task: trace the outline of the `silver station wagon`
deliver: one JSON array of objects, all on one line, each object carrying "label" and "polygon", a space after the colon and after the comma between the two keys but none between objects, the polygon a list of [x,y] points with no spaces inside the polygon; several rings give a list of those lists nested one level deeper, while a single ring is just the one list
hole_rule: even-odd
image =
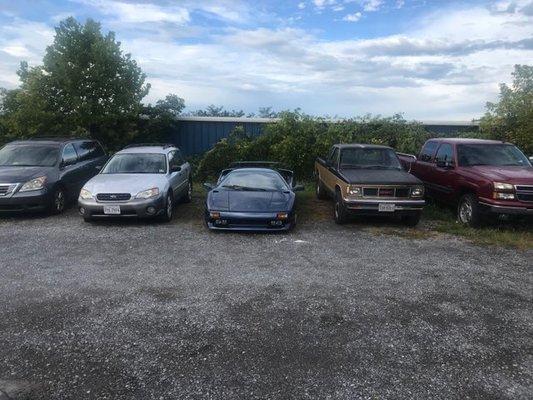
[{"label": "silver station wagon", "polygon": [[81,190],[78,201],[79,212],[87,222],[102,217],[137,217],[141,218],[158,217],[165,221],[172,220],[174,206],[179,201],[187,202],[191,201],[192,187],[191,166],[183,158],[179,149],[172,145],[137,144],[129,146],[118,152],[108,161],[99,174],[88,181]]}]

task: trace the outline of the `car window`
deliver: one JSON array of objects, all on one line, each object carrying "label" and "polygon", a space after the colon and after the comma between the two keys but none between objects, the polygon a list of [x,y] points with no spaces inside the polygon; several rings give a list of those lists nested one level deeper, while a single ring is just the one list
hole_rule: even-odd
[{"label": "car window", "polygon": [[489,165],[494,166],[531,166],[525,155],[516,147],[514,145],[506,144],[462,144],[457,147],[459,165],[464,166]]},{"label": "car window", "polygon": [[98,142],[94,141],[84,141],[82,142],[78,142],[74,143],[75,148],[78,155],[78,159],[81,161],[93,159],[98,158],[106,154]]},{"label": "car window", "polygon": [[0,166],[35,166],[50,167],[55,165],[58,159],[59,153],[59,149],[57,146],[37,145],[8,145],[0,149]]},{"label": "car window", "polygon": [[179,151],[171,151],[169,154],[168,159],[169,157],[169,165],[170,167],[181,166],[183,163],[183,161],[180,156]]},{"label": "car window", "polygon": [[434,141],[428,141],[423,147],[419,155],[419,160],[422,161],[428,162],[432,160],[438,145],[438,142]]},{"label": "car window", "polygon": [[102,170],[102,174],[167,174],[166,156],[164,154],[154,153],[126,153],[124,154],[115,154]]},{"label": "car window", "polygon": [[453,149],[451,145],[447,143],[443,143],[439,148],[436,155],[435,160],[437,163],[438,161],[449,162],[453,163],[455,162],[453,154]]},{"label": "car window", "polygon": [[77,162],[77,154],[73,144],[69,143],[64,147],[62,157],[62,161],[64,165],[69,165],[73,164]]},{"label": "car window", "polygon": [[340,166],[344,168],[354,168],[377,169],[401,169],[401,165],[396,154],[392,149],[384,148],[345,148],[341,153],[340,162]]},{"label": "car window", "polygon": [[252,189],[274,191],[283,191],[288,189],[286,181],[282,178],[280,174],[274,171],[264,170],[249,170],[244,169],[232,171],[224,177],[220,184],[222,187],[235,190],[248,190]]},{"label": "car window", "polygon": [[334,148],[328,160],[329,163],[333,166],[337,166],[338,154],[339,154],[339,150],[336,146],[336,148]]}]

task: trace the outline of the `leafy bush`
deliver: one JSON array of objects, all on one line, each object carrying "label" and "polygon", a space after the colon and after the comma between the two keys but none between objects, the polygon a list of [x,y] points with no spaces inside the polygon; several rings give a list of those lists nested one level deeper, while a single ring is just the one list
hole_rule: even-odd
[{"label": "leafy bush", "polygon": [[400,114],[387,118],[369,116],[336,122],[332,122],[295,111],[282,113],[278,122],[266,125],[263,134],[255,138],[246,136],[242,127],[237,127],[227,139],[223,139],[204,155],[198,165],[197,178],[201,180],[215,176],[232,162],[240,160],[253,161],[267,160],[280,162],[293,170],[299,179],[311,179],[314,162],[318,156],[325,156],[331,146],[336,143],[367,143],[389,145],[402,152],[415,153],[430,136],[419,123],[405,121]]}]

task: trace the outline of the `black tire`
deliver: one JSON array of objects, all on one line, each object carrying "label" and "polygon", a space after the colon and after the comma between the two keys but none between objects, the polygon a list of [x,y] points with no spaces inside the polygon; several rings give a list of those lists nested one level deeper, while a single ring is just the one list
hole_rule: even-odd
[{"label": "black tire", "polygon": [[316,194],[316,197],[321,200],[327,199],[327,193],[325,188],[321,181],[319,176],[317,174],[315,190]]},{"label": "black tire", "polygon": [[83,217],[83,218],[86,223],[90,223],[94,221],[95,220],[91,217]]},{"label": "black tire", "polygon": [[169,222],[172,220],[174,213],[174,200],[171,192],[168,192],[165,201],[165,206],[164,211],[160,218],[164,222]]},{"label": "black tire", "polygon": [[185,194],[181,199],[183,203],[190,203],[192,200],[192,198],[193,184],[192,180],[189,180],[187,190]]},{"label": "black tire", "polygon": [[422,214],[421,212],[411,214],[402,216],[401,220],[404,225],[411,227],[415,227],[420,221]]},{"label": "black tire", "polygon": [[65,210],[67,203],[67,196],[65,191],[62,187],[58,186],[54,190],[49,208],[50,214],[61,214]]},{"label": "black tire", "polygon": [[481,223],[482,218],[479,203],[477,197],[473,194],[469,193],[462,196],[459,201],[457,209],[457,217],[458,221],[464,225],[467,225],[471,227],[478,227]]},{"label": "black tire", "polygon": [[340,190],[337,189],[336,192],[334,206],[334,218],[336,223],[339,224],[343,224],[347,222],[348,220],[348,212],[344,203]]},{"label": "black tire", "polygon": [[293,217],[289,231],[293,231],[295,229],[297,222],[297,217],[296,212]]}]

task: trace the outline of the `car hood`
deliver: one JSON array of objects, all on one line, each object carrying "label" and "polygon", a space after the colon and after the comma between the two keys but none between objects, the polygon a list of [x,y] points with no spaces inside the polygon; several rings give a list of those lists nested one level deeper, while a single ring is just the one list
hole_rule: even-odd
[{"label": "car hood", "polygon": [[156,187],[160,189],[160,191],[165,191],[167,182],[165,175],[159,174],[99,174],[94,177],[85,184],[84,188],[89,191],[94,195],[101,193],[127,193],[134,195],[145,190]]},{"label": "car hood", "polygon": [[294,200],[294,193],[290,192],[275,192],[228,190],[216,189],[209,193],[208,200],[208,208],[211,210],[237,212],[268,212],[289,211]]},{"label": "car hood", "polygon": [[41,176],[46,176],[50,177],[53,173],[55,169],[52,167],[6,167],[2,166],[0,169],[0,183],[24,183],[34,178]]},{"label": "car hood", "polygon": [[485,178],[493,181],[516,184],[533,184],[533,167],[527,166],[473,166],[468,168],[473,172]]},{"label": "car hood", "polygon": [[400,170],[386,170],[364,169],[341,169],[340,171],[350,184],[367,184],[400,185],[422,184],[420,180],[406,171]]}]

